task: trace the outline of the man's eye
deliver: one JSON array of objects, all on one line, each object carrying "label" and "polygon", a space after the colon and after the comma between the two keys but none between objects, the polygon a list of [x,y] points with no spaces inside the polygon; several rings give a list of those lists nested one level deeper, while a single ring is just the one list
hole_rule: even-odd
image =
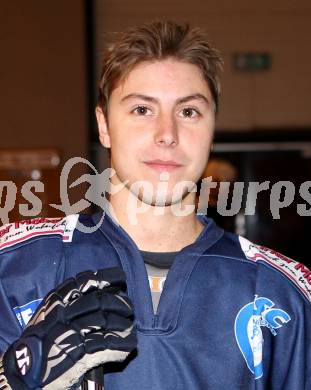
[{"label": "man's eye", "polygon": [[138,115],[142,116],[146,115],[150,113],[149,111],[150,111],[147,107],[143,106],[139,106],[137,107],[133,110],[133,114],[134,113]]},{"label": "man's eye", "polygon": [[199,116],[200,114],[196,109],[192,108],[184,108],[182,111],[182,116],[188,118],[194,118]]}]

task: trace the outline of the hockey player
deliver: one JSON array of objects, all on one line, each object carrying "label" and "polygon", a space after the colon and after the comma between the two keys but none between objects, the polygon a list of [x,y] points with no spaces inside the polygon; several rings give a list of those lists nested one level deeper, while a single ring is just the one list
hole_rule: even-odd
[{"label": "hockey player", "polygon": [[[157,22],[135,28],[121,35],[106,54],[100,85],[99,101],[96,110],[100,141],[111,152],[111,166],[115,171],[110,184],[123,188],[110,196],[108,213],[91,216],[68,216],[63,219],[38,220],[8,225],[0,230],[0,348],[3,355],[2,362],[0,389],[69,389],[80,383],[86,371],[105,362],[105,390],[151,389],[155,390],[188,389],[247,389],[300,390],[311,389],[310,307],[311,289],[311,272],[300,263],[218,228],[210,219],[195,214],[195,184],[204,170],[212,142],[218,105],[220,58],[200,30],[168,22]],[[90,228],[90,233],[77,229],[78,224]],[[100,229],[91,229],[98,224]]]}]

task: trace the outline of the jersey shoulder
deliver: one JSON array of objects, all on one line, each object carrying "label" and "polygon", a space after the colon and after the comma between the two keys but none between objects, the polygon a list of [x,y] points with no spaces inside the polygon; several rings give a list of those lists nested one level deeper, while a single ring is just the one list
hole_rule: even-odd
[{"label": "jersey shoulder", "polygon": [[0,255],[9,251],[19,248],[45,237],[57,237],[64,242],[71,242],[73,235],[79,216],[80,215],[70,215],[65,217],[51,218],[36,218],[10,223],[5,225],[0,228]]},{"label": "jersey shoulder", "polygon": [[305,298],[311,303],[311,270],[306,266],[304,264],[294,260],[274,250],[268,248],[264,246],[255,244],[243,237],[238,236],[239,243],[246,258],[255,264],[261,264],[282,274],[290,282],[294,284]]}]

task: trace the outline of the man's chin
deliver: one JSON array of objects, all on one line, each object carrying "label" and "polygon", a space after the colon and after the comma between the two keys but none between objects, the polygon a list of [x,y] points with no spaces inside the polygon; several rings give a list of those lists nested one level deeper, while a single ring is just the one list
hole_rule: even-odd
[{"label": "man's chin", "polygon": [[171,195],[166,194],[165,196],[151,196],[149,197],[144,194],[144,196],[140,196],[142,195],[140,194],[137,195],[138,199],[143,203],[152,207],[169,207],[175,205],[181,204],[186,197],[190,193],[186,191],[185,192],[185,193],[178,197]]}]

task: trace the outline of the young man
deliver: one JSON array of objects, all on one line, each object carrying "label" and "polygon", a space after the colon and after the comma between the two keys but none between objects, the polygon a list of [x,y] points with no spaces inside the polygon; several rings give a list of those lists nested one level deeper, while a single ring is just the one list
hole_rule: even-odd
[{"label": "young man", "polygon": [[[311,288],[310,271],[299,263],[220,229],[211,220],[195,215],[195,184],[205,168],[212,142],[219,95],[218,73],[221,67],[220,55],[209,45],[202,31],[173,23],[156,22],[133,29],[123,34],[106,55],[101,79],[99,102],[96,110],[101,144],[111,152],[111,166],[115,171],[110,184],[123,188],[110,196],[109,209],[98,228],[89,234],[76,230],[77,216],[70,216],[60,221],[48,220],[6,226],[1,231],[1,302],[0,347],[3,353],[2,388],[68,388],[81,381],[85,372],[101,363],[125,360],[122,363],[105,363],[105,389],[246,389],[301,390],[311,388],[310,308]],[[80,216],[78,222],[90,228],[99,223],[101,215]],[[89,269],[94,272],[84,273],[68,282],[68,278]],[[127,285],[127,296],[123,277],[118,268],[124,269]],[[135,329],[132,325],[131,301],[134,309]],[[34,308],[45,298],[34,315]]]}]

